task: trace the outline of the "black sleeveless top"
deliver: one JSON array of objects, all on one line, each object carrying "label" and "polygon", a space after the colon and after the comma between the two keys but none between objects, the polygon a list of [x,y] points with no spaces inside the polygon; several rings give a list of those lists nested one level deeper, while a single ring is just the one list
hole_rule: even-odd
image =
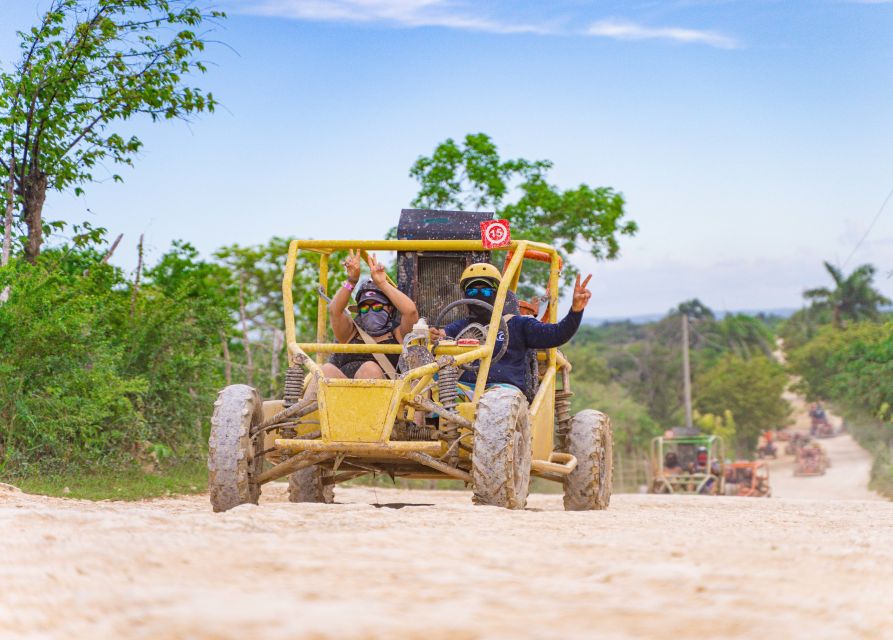
[{"label": "black sleeveless top", "polygon": [[[375,360],[373,354],[349,353],[333,353],[329,359],[329,363],[343,370],[345,366],[354,363],[361,363]],[[396,325],[394,325],[387,333],[373,339],[380,344],[400,344],[395,337]],[[365,342],[355,329],[353,337],[348,342],[348,344],[365,344]],[[396,369],[399,358],[399,354],[385,354],[387,358]]]}]

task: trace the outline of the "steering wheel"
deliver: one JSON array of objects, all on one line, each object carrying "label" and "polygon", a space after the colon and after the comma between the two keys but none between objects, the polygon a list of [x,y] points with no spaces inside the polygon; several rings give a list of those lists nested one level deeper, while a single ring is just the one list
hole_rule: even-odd
[{"label": "steering wheel", "polygon": [[[490,304],[479,299],[467,298],[454,301],[445,306],[439,313],[434,322],[434,327],[441,327],[444,320],[448,313],[459,306],[477,306],[489,311],[492,316],[493,306]],[[501,348],[496,352],[493,353],[491,363],[498,362],[505,354],[507,350],[509,342],[509,334],[507,324],[504,317],[500,317],[499,322],[499,330],[503,332],[504,337]],[[464,334],[470,330],[480,330],[484,339],[488,333],[489,325],[482,325],[478,323],[472,323],[462,331],[456,337],[457,341]],[[461,368],[472,371],[476,371],[479,367],[479,361],[474,361],[474,363],[469,363],[461,366]]]}]

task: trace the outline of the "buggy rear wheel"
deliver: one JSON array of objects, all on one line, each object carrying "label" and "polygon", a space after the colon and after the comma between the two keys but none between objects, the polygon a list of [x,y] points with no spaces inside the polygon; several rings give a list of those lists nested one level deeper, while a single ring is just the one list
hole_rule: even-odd
[{"label": "buggy rear wheel", "polygon": [[289,475],[288,484],[288,491],[289,501],[295,503],[325,503],[329,504],[334,502],[334,484],[325,482],[332,479],[333,472],[316,465],[293,472]]},{"label": "buggy rear wheel", "polygon": [[261,472],[263,464],[263,438],[251,438],[252,428],[263,421],[262,402],[254,388],[240,384],[227,387],[218,394],[211,421],[208,460],[210,499],[214,512],[222,512],[247,503],[257,504],[262,489],[255,480]]},{"label": "buggy rear wheel", "polygon": [[526,505],[529,489],[532,449],[527,400],[521,391],[502,387],[494,387],[484,393],[479,402],[475,423],[472,459],[473,499],[475,504],[497,506],[510,509],[523,509]]},{"label": "buggy rear wheel", "polygon": [[593,410],[584,410],[574,416],[567,436],[568,452],[577,458],[577,467],[564,478],[564,508],[569,511],[590,510],[603,510],[608,508],[611,496],[613,479],[613,438],[610,418],[604,413]]}]

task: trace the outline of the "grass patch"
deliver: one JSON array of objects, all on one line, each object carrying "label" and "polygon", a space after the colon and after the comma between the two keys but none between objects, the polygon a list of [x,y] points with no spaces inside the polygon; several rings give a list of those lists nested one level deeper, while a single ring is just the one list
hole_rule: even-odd
[{"label": "grass patch", "polygon": [[194,461],[169,468],[156,473],[146,473],[139,469],[123,470],[114,472],[108,471],[97,473],[75,473],[52,476],[41,475],[6,479],[5,481],[18,487],[26,493],[71,498],[93,500],[124,500],[128,501],[182,494],[200,493],[207,490],[207,468],[204,461]]}]

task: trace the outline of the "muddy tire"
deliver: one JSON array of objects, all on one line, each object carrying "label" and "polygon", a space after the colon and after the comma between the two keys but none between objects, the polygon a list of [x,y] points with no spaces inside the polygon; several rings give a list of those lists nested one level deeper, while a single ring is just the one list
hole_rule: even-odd
[{"label": "muddy tire", "polygon": [[289,501],[295,503],[325,503],[329,504],[334,502],[334,485],[324,483],[325,478],[331,478],[332,472],[316,465],[296,471],[289,475],[288,484],[288,491]]},{"label": "muddy tire", "polygon": [[231,385],[218,394],[211,421],[208,460],[210,499],[214,512],[222,512],[247,503],[257,504],[261,490],[254,480],[263,469],[262,438],[257,438],[253,444],[250,437],[252,427],[261,423],[263,418],[261,399],[253,388],[246,385]]},{"label": "muddy tire", "polygon": [[608,508],[612,491],[613,455],[613,437],[610,419],[606,414],[593,410],[585,410],[578,413],[573,417],[567,439],[569,452],[577,458],[577,467],[564,479],[564,506],[567,511],[603,510]]},{"label": "muddy tire", "polygon": [[472,457],[473,503],[480,505],[489,505],[512,509],[524,509],[529,490],[532,451],[531,432],[528,419],[528,403],[521,391],[500,387],[495,387],[483,393],[478,408],[474,428],[473,452]]}]

